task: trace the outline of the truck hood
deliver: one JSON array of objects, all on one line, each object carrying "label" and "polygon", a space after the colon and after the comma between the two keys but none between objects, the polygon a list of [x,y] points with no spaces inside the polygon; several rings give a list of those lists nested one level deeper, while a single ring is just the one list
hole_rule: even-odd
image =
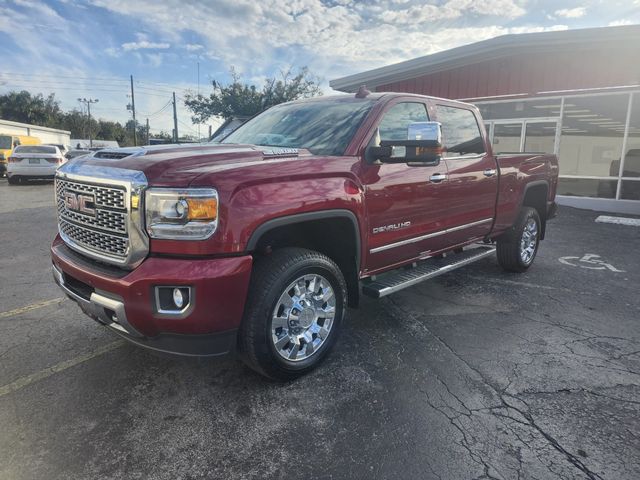
[{"label": "truck hood", "polygon": [[88,172],[104,167],[140,171],[144,173],[151,186],[186,187],[201,174],[232,169],[269,162],[293,160],[312,155],[309,151],[302,149],[232,144],[189,144],[187,145],[164,145],[101,150],[90,156],[85,156],[69,161],[61,170],[77,173]]}]

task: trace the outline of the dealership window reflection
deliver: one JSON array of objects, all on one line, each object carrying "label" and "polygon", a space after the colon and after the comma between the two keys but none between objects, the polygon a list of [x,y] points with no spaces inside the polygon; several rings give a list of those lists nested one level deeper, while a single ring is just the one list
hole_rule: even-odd
[{"label": "dealership window reflection", "polygon": [[622,175],[623,179],[621,185],[620,198],[627,200],[640,200],[640,93],[637,92],[633,94],[628,133],[624,163],[622,170]]},{"label": "dealership window reflection", "polygon": [[628,105],[629,94],[614,94],[581,97],[567,97],[563,114],[559,153],[560,175],[602,177],[601,181],[595,182],[591,179],[577,179],[571,182],[561,182],[559,194],[588,196],[604,198],[616,198],[617,182],[609,180],[618,177]]}]

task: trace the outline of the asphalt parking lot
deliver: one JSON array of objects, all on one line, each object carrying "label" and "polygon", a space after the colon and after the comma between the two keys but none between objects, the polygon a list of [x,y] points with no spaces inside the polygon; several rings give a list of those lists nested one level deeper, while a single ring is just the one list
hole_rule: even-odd
[{"label": "asphalt parking lot", "polygon": [[640,474],[640,227],[593,223],[597,213],[564,208],[550,226],[533,269],[522,275],[502,273],[493,257],[378,301],[365,299],[360,309],[352,312],[336,349],[321,369],[291,384],[271,384],[233,359],[203,360],[160,357],[121,342],[82,314],[72,301],[65,300],[51,278],[48,247],[56,231],[52,184],[9,187],[4,179],[0,179],[0,479],[247,479],[280,478],[386,479],[393,478],[446,479],[638,479]]}]

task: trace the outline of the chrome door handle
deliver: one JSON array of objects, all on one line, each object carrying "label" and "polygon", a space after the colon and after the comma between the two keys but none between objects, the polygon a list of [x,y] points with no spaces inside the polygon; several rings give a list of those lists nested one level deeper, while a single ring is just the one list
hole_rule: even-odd
[{"label": "chrome door handle", "polygon": [[442,181],[447,179],[447,175],[443,174],[434,174],[430,176],[430,181],[433,182],[438,183]]},{"label": "chrome door handle", "polygon": [[495,175],[497,173],[495,169],[485,169],[483,173],[486,177],[490,177]]}]

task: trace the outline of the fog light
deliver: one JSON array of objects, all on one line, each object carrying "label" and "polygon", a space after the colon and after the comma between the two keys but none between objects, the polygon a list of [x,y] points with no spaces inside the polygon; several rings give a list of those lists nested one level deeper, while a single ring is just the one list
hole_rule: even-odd
[{"label": "fog light", "polygon": [[190,286],[155,286],[155,312],[164,315],[182,315],[192,308],[194,291]]},{"label": "fog light", "polygon": [[180,289],[178,288],[174,288],[173,293],[173,301],[175,305],[179,310],[183,307],[184,301],[183,295]]}]

